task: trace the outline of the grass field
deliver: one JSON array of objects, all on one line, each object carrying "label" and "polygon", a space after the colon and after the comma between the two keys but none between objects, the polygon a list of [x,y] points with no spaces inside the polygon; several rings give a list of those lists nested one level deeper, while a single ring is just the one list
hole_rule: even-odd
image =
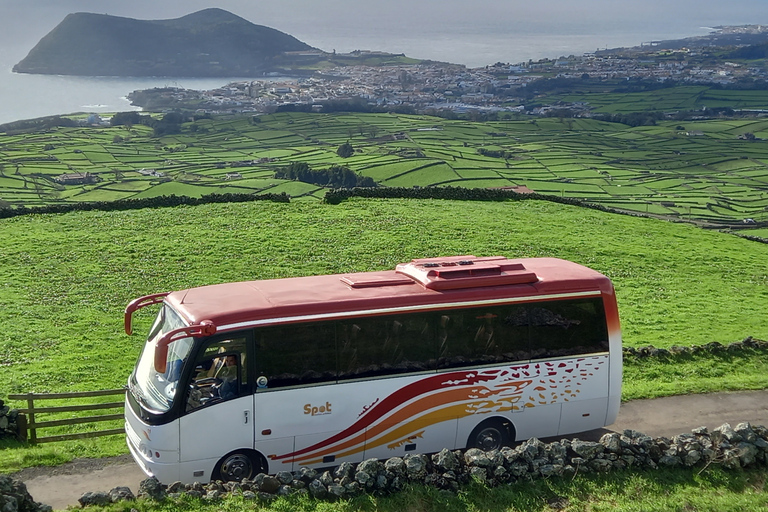
[{"label": "grass field", "polygon": [[[455,254],[502,255],[513,257],[553,256],[572,260],[602,271],[615,282],[626,346],[654,345],[662,347],[742,340],[746,335],[768,340],[764,311],[768,300],[767,245],[687,225],[605,213],[541,201],[490,203],[359,199],[332,206],[315,201],[241,203],[113,212],[83,212],[60,215],[31,215],[0,221],[0,249],[4,263],[3,286],[0,290],[0,360],[4,362],[0,383],[3,393],[83,391],[123,386],[143,344],[140,334],[129,338],[122,331],[122,311],[129,300],[146,294],[226,281],[387,269],[412,258]],[[728,389],[754,389],[768,386],[768,357],[748,354],[704,360],[628,364],[624,398]],[[124,440],[114,438],[0,451],[0,471],[42,463],[58,463],[76,456],[101,456],[125,452]],[[146,332],[151,314],[138,314],[137,332]]]},{"label": "grass field", "polygon": [[[144,502],[138,503],[140,512],[168,512],[181,509],[198,512],[261,510],[267,512],[299,511],[314,512],[350,512],[354,511],[409,512],[546,512],[557,510],[572,512],[736,512],[764,510],[768,502],[765,472],[751,471],[735,474],[712,468],[700,474],[690,470],[661,470],[650,472],[624,472],[608,475],[577,475],[574,479],[558,478],[519,483],[493,488],[474,483],[456,494],[418,486],[390,496],[366,496],[334,503],[318,501],[302,496],[281,498],[269,505],[257,505],[240,497],[229,498],[221,502],[208,503],[204,500],[187,500],[180,506],[173,503],[159,504]],[[109,507],[115,512],[123,508]]]},{"label": "grass field", "polygon": [[[615,215],[539,201],[488,204],[445,201],[351,200],[335,206],[320,203],[324,191],[315,185],[273,179],[274,168],[302,160],[319,169],[339,162],[388,186],[526,186],[540,192],[576,198],[631,211],[716,222],[768,219],[768,149],[763,142],[738,140],[745,131],[768,137],[768,121],[711,121],[637,128],[586,120],[511,121],[480,124],[418,116],[278,114],[253,125],[245,118],[205,120],[178,136],[152,140],[146,127],[58,129],[48,133],[0,135],[0,200],[27,205],[177,194],[198,196],[214,192],[286,192],[294,198],[290,204],[252,203],[132,211],[36,215],[0,220],[0,254],[4,260],[0,298],[0,391],[7,393],[91,390],[123,386],[141,348],[141,335],[129,337],[122,332],[122,310],[131,298],[150,293],[226,281],[385,269],[412,258],[456,254],[563,257],[592,267],[608,275],[616,285],[625,344],[666,346],[738,341],[747,336],[768,339],[764,305],[768,303],[767,245],[681,224]],[[626,474],[529,483],[497,489],[474,486],[452,496],[419,487],[394,497],[366,497],[330,505],[301,498],[280,498],[266,510],[551,510],[547,500],[562,496],[572,511],[755,510],[767,506],[765,471],[728,474],[712,469],[700,474],[683,470],[649,474]],[[627,360],[623,399],[723,390],[760,389],[768,387],[768,356],[747,351],[710,357],[682,356],[666,360]],[[35,465],[54,465],[79,457],[100,457],[126,453],[124,438],[114,436],[33,447],[0,442],[0,474]],[[141,512],[256,509],[235,497],[220,503],[152,504],[144,502],[109,508],[117,512],[134,507]],[[50,179],[62,173],[88,171],[103,179],[95,185],[60,186]],[[334,151],[349,139],[357,152],[344,161]],[[140,312],[136,331],[147,330],[151,315]],[[509,153],[504,158],[481,156],[478,148]],[[140,174],[141,169],[161,171],[162,177]],[[226,179],[230,172],[240,172],[242,179]],[[114,145],[115,133],[129,141]],[[763,237],[764,229],[747,232]]]},{"label": "grass field", "polygon": [[[409,187],[420,186],[508,187],[521,185],[543,194],[570,197],[630,211],[712,223],[738,223],[745,218],[768,222],[768,146],[760,137],[768,134],[768,120],[756,119],[665,122],[638,128],[586,119],[535,118],[528,120],[476,123],[428,117],[385,114],[319,114],[287,113],[259,116],[260,121],[252,124],[249,117],[223,117],[184,124],[182,134],[155,139],[144,126],[126,127],[61,128],[46,132],[0,135],[0,199],[12,205],[36,205],[54,202],[100,201],[168,194],[250,193],[273,192],[272,172],[293,162],[306,162],[315,170],[341,163],[385,186]],[[57,175],[74,172],[90,172],[103,181],[85,185],[60,185],[53,180]],[[282,188],[294,197],[320,198],[316,187]],[[344,160],[335,153],[340,144],[349,141],[357,152]],[[681,99],[696,96],[701,90],[684,90],[675,92]],[[752,132],[759,139],[751,141],[739,137]],[[148,176],[147,169],[160,173]]]}]

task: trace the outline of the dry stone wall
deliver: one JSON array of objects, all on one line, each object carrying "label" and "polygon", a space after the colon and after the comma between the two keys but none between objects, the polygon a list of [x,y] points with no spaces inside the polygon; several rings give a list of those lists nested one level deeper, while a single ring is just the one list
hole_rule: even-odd
[{"label": "dry stone wall", "polygon": [[0,475],[0,511],[5,512],[51,512],[53,508],[48,505],[37,503],[28,492],[24,483],[14,480],[8,476],[4,475]]},{"label": "dry stone wall", "polygon": [[[515,447],[489,451],[474,449],[453,451],[445,449],[434,455],[410,455],[383,460],[370,459],[357,464],[343,463],[332,471],[320,471],[304,468],[297,472],[281,471],[274,475],[259,474],[251,480],[187,484],[178,482],[165,486],[153,478],[144,480],[140,486],[138,496],[159,501],[187,496],[207,500],[218,500],[230,494],[237,494],[248,500],[269,501],[281,496],[303,493],[320,500],[332,500],[351,497],[364,493],[387,494],[399,491],[409,484],[423,484],[454,493],[463,485],[475,480],[491,486],[552,477],[570,477],[576,474],[601,473],[635,468],[645,470],[663,467],[701,467],[716,464],[730,470],[753,467],[768,467],[768,427],[739,423],[735,428],[726,423],[710,432],[705,426],[671,438],[660,437],[654,438],[633,430],[606,434],[597,442],[568,439],[548,443],[532,438]],[[130,490],[119,488],[109,493],[87,493],[79,500],[82,506],[109,503],[131,498]]]},{"label": "dry stone wall", "polygon": [[16,437],[18,433],[18,429],[17,420],[19,414],[17,409],[12,410],[6,405],[2,399],[0,399],[0,439],[4,437]]}]

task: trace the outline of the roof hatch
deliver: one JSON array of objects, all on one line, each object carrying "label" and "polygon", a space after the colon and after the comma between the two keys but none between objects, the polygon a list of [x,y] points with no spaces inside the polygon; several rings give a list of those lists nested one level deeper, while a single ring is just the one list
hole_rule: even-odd
[{"label": "roof hatch", "polygon": [[400,264],[396,267],[396,272],[405,275],[422,284],[425,288],[435,290],[446,290],[533,283],[538,282],[538,277],[534,272],[527,270],[520,261],[510,260],[502,256],[486,257],[477,257],[469,255],[449,257],[421,259],[414,259],[410,263]]}]

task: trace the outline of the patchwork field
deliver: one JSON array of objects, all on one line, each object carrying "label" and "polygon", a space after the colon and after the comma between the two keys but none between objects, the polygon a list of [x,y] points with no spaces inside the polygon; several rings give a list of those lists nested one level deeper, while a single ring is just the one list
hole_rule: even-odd
[{"label": "patchwork field", "polygon": [[[759,137],[768,134],[768,119],[712,120],[685,123],[661,122],[654,126],[636,127],[585,119],[546,118],[478,123],[429,117],[385,114],[322,114],[284,113],[259,116],[256,123],[249,117],[225,117],[185,123],[181,134],[154,139],[145,126],[59,128],[44,132],[0,135],[0,198],[5,204],[33,206],[55,202],[100,201],[168,194],[199,196],[216,192],[259,193],[285,191],[295,197],[320,198],[323,190],[313,185],[286,184],[271,177],[277,168],[302,161],[319,170],[339,163],[386,186],[407,187],[453,186],[486,188],[524,186],[539,193],[573,198],[635,212],[717,224],[740,224],[743,220],[768,221],[768,144]],[[84,184],[60,184],[55,178],[66,173],[91,173],[98,181]],[[336,154],[337,147],[350,141],[356,152],[346,160]]]}]

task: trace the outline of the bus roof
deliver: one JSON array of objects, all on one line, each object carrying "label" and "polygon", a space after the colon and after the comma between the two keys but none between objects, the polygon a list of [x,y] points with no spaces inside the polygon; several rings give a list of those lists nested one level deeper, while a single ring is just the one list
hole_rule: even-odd
[{"label": "bus roof", "polygon": [[613,286],[607,277],[589,268],[569,261],[553,258],[509,259],[500,257],[458,256],[454,257],[419,259],[386,271],[248,281],[204,286],[169,293],[164,299],[192,326],[206,320],[225,330],[264,323],[276,323],[347,315],[373,314],[406,309],[426,309],[454,304],[459,305],[506,299],[520,300],[572,295],[613,294]]}]

